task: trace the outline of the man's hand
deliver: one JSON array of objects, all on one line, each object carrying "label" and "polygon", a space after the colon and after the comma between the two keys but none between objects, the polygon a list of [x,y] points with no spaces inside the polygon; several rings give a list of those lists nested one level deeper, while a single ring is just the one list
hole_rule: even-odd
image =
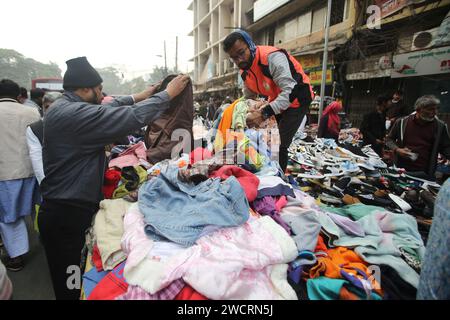
[{"label": "man's hand", "polygon": [[135,102],[139,102],[144,100],[147,99],[153,95],[159,86],[160,86],[161,82],[152,85],[140,93],[133,95]]},{"label": "man's hand", "polygon": [[259,127],[264,120],[261,109],[257,111],[251,112],[247,117],[247,126],[250,128]]},{"label": "man's hand", "polygon": [[398,154],[400,157],[405,158],[410,158],[410,156],[412,152],[410,149],[405,147],[406,148],[398,148],[395,150],[396,154]]},{"label": "man's hand", "polygon": [[263,109],[268,103],[269,102],[263,101],[258,101],[256,102],[249,107],[249,112],[252,112]]},{"label": "man's hand", "polygon": [[376,139],[376,144],[383,145],[385,142],[383,138],[383,140],[379,139]]},{"label": "man's hand", "polygon": [[185,88],[189,82],[191,78],[187,75],[179,75],[170,82],[167,86],[166,91],[168,94],[171,100],[180,94]]}]

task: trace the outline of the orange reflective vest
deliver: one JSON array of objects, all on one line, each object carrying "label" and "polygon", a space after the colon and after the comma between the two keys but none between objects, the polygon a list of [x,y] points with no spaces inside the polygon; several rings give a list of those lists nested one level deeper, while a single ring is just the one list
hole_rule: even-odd
[{"label": "orange reflective vest", "polygon": [[281,90],[275,83],[270,73],[268,59],[269,54],[276,52],[281,52],[285,54],[288,60],[292,77],[297,81],[297,85],[293,89],[290,95],[291,108],[297,108],[304,105],[309,106],[314,97],[313,89],[310,84],[310,79],[304,72],[300,63],[285,50],[269,46],[257,46],[255,58],[251,67],[249,70],[241,70],[241,76],[246,86],[253,92],[267,97],[269,102],[273,101],[277,98],[281,91]]}]

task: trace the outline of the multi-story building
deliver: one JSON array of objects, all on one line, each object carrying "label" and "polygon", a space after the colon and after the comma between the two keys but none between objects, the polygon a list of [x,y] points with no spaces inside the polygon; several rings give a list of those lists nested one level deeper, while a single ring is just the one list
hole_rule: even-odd
[{"label": "multi-story building", "polygon": [[194,13],[194,27],[189,35],[194,36],[194,56],[192,60],[194,61],[194,94],[222,92],[221,93],[235,90],[236,86],[238,73],[236,68],[223,51],[222,43],[226,36],[232,32],[237,28],[244,28],[250,24],[248,13],[252,8],[254,0],[193,0],[189,7]]}]

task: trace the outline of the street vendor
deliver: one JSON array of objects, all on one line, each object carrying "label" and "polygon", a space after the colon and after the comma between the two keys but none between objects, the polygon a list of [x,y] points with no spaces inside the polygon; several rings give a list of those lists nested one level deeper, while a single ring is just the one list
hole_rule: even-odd
[{"label": "street vendor", "polygon": [[56,299],[79,299],[81,290],[68,288],[69,267],[79,266],[81,253],[85,240],[85,231],[90,227],[93,216],[98,211],[99,203],[102,199],[102,189],[104,173],[107,166],[104,147],[117,139],[133,132],[159,118],[164,111],[170,107],[169,101],[181,93],[191,79],[185,75],[180,75],[170,82],[165,91],[155,94],[156,86],[152,86],[140,93],[115,99],[108,105],[101,105],[103,97],[102,90],[102,79],[97,71],[93,68],[84,56],[67,61],[67,70],[63,79],[64,94],[49,110],[44,120],[43,159],[45,177],[41,185],[43,201],[39,214],[38,222],[41,238],[46,254]]},{"label": "street vendor", "polygon": [[255,94],[268,98],[268,103],[248,116],[247,123],[249,127],[259,126],[265,119],[275,115],[277,120],[281,139],[279,154],[280,167],[285,171],[287,166],[288,158],[288,150],[293,138],[306,114],[314,96],[310,81],[299,62],[283,49],[270,46],[256,46],[250,36],[245,31],[239,30],[230,34],[224,41],[224,50],[239,68],[244,82],[244,94],[246,98],[254,98]]}]

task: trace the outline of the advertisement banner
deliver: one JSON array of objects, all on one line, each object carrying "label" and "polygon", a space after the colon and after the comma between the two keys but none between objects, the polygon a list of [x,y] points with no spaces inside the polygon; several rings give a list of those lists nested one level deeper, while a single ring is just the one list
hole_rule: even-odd
[{"label": "advertisement banner", "polygon": [[[320,55],[316,54],[314,55],[296,56],[295,58],[299,61],[302,66],[304,70],[309,76],[311,81],[311,85],[316,86],[320,86],[322,79],[322,64]],[[329,63],[327,67],[327,71],[326,84],[328,85],[332,84],[332,71],[333,65]]]},{"label": "advertisement banner", "polygon": [[[321,70],[319,71],[311,71],[309,75],[312,87],[313,86],[319,86],[321,85],[322,77],[322,72]],[[328,68],[327,70],[326,81],[326,85],[331,85],[332,83],[332,72],[331,68]]]},{"label": "advertisement banner", "polygon": [[394,68],[391,75],[392,78],[397,78],[417,76],[450,73],[450,46],[439,48],[417,51],[394,56]]},{"label": "advertisement banner", "polygon": [[393,14],[407,6],[412,4],[416,4],[426,1],[424,0],[375,0],[375,5],[379,6],[381,9],[381,18],[383,18]]}]

